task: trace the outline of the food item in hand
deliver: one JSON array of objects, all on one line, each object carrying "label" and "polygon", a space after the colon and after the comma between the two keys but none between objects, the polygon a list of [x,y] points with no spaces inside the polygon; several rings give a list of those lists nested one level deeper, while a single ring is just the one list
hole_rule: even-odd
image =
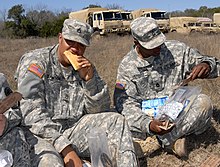
[{"label": "food item in hand", "polygon": [[73,54],[69,51],[65,51],[64,54],[70,62],[74,69],[77,70],[80,68],[80,67],[77,61],[77,55]]},{"label": "food item in hand", "polygon": [[165,123],[164,121],[162,126],[159,126],[160,128],[164,130],[168,130],[172,128],[175,124],[171,122],[168,120],[165,121]]}]

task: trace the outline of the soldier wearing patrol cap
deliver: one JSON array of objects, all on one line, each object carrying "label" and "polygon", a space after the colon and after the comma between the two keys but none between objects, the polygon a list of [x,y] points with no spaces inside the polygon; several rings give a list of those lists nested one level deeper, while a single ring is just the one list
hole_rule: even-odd
[{"label": "soldier wearing patrol cap", "polygon": [[[4,114],[0,114],[0,150],[7,150],[12,154],[13,162],[13,166],[16,167],[31,167],[30,161],[29,150],[29,146],[25,138],[24,132],[23,131],[21,127],[19,127],[19,126],[21,122],[21,113],[18,106],[8,109]],[[11,90],[6,78],[4,74],[0,73],[0,102],[3,103],[2,99],[3,100],[12,93],[12,90]]]},{"label": "soldier wearing patrol cap", "polygon": [[[173,92],[173,88],[187,78],[189,82],[199,78],[213,78],[219,76],[217,68],[219,65],[215,58],[213,57],[201,55],[197,50],[192,48],[181,42],[173,40],[167,40],[164,34],[160,30],[155,20],[151,18],[141,17],[132,21],[131,26],[131,32],[134,39],[134,48],[124,57],[119,66],[117,76],[117,81],[114,94],[114,101],[117,110],[125,116],[128,121],[131,131],[134,137],[144,139],[148,136],[156,135],[159,142],[163,147],[171,149],[179,156],[187,156],[185,136],[192,133],[199,134],[205,131],[209,127],[212,113],[212,105],[209,97],[203,94],[198,95],[188,112],[183,117],[183,119],[176,124],[173,129],[165,130],[162,129],[163,122],[154,119],[142,110],[142,103],[147,100],[154,100],[169,97]],[[149,109],[153,109],[152,105]]]},{"label": "soldier wearing patrol cap", "polygon": [[[31,154],[33,167],[37,166],[42,167],[50,166],[63,167],[75,166],[82,167],[82,158],[86,158],[90,157],[88,145],[87,136],[91,129],[99,127],[106,132],[109,144],[116,146],[117,154],[117,166],[137,167],[137,163],[135,155],[130,131],[124,117],[117,113],[109,112],[103,112],[109,110],[110,104],[109,92],[105,83],[99,76],[94,66],[84,55],[86,47],[90,45],[90,39],[93,31],[90,25],[71,19],[66,19],[63,24],[62,33],[59,34],[59,44],[53,46],[35,50],[27,53],[22,56],[19,63],[16,74],[16,78],[18,82],[18,90],[22,93],[24,98],[21,102],[21,108],[23,116],[23,124],[27,129],[26,133],[28,141],[32,147]],[[64,54],[66,50],[77,56],[77,61],[80,69],[75,70],[72,66],[69,60]]]}]

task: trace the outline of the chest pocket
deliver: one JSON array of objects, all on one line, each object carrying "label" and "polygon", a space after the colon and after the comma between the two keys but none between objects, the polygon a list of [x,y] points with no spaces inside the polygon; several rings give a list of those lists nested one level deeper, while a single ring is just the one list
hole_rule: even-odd
[{"label": "chest pocket", "polygon": [[52,78],[48,78],[48,82],[46,84],[47,98],[48,106],[52,111],[54,113],[53,120],[59,120],[68,119],[77,120],[82,116],[83,112],[83,95],[84,97],[83,91],[80,85],[76,80],[69,82],[65,80],[60,80]]},{"label": "chest pocket", "polygon": [[150,72],[146,72],[142,74],[137,75],[136,74],[132,80],[136,87],[137,93],[142,96],[143,99],[148,98],[154,96],[155,96],[155,92],[158,92],[163,90],[164,88],[164,76],[156,71],[152,71]]},{"label": "chest pocket", "polygon": [[139,95],[144,96],[147,94],[148,94],[149,86],[149,75],[146,71],[145,73],[135,75],[135,77],[134,75],[131,81],[132,81],[132,82],[135,86],[135,88],[137,92],[135,92]]},{"label": "chest pocket", "polygon": [[163,90],[164,88],[164,75],[161,74],[156,71],[152,71],[150,76],[149,77],[149,86],[151,90],[158,92]]}]

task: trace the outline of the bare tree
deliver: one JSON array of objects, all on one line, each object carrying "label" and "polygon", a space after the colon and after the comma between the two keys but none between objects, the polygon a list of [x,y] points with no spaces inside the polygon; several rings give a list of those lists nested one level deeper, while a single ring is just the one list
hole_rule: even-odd
[{"label": "bare tree", "polygon": [[1,19],[4,23],[6,21],[7,17],[7,10],[5,9],[1,10],[0,11],[0,21]]},{"label": "bare tree", "polygon": [[105,8],[112,9],[122,9],[124,8],[119,5],[114,3],[112,4],[107,4]]}]

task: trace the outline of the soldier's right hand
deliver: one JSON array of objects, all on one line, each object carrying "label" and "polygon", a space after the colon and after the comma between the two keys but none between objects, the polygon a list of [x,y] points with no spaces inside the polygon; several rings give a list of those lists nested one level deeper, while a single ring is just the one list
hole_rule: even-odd
[{"label": "soldier's right hand", "polygon": [[78,58],[79,66],[81,67],[78,71],[81,78],[86,81],[90,80],[93,76],[94,75],[93,72],[93,67],[90,61],[86,58],[82,56],[81,57],[79,56],[81,58]]},{"label": "soldier's right hand", "polygon": [[171,131],[173,129],[171,128],[167,130],[165,130],[161,128],[160,127],[160,126],[164,126],[164,122],[163,122],[155,119],[151,121],[149,127],[150,131],[155,134],[160,135],[166,134],[167,133]]},{"label": "soldier's right hand", "polygon": [[6,124],[7,119],[6,119],[5,115],[1,114],[0,115],[0,136],[3,134]]}]

